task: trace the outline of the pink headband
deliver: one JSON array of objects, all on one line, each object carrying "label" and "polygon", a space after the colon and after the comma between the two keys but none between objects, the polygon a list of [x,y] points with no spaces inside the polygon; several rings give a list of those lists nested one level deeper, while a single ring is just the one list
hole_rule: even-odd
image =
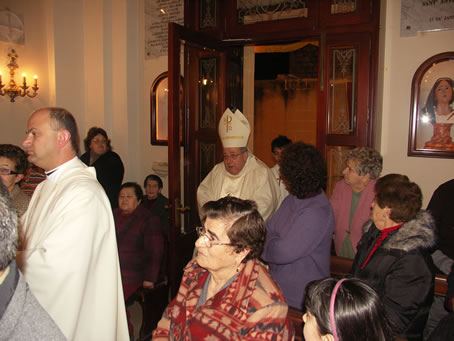
[{"label": "pink headband", "polygon": [[337,335],[335,319],[334,312],[335,301],[338,290],[340,286],[346,279],[345,278],[340,280],[336,283],[336,284],[331,295],[330,304],[330,321],[332,333],[335,341],[339,340]]}]

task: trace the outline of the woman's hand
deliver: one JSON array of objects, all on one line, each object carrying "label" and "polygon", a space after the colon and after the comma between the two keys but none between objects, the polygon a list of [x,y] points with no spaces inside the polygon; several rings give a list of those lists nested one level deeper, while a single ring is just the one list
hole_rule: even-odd
[{"label": "woman's hand", "polygon": [[143,281],[143,288],[148,289],[153,289],[154,287],[154,283],[152,282],[147,281]]}]

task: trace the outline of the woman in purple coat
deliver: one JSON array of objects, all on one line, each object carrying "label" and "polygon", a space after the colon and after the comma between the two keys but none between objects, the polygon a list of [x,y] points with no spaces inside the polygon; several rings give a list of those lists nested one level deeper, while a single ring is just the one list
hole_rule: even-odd
[{"label": "woman in purple coat", "polygon": [[324,192],[327,176],[325,163],[319,151],[310,145],[300,142],[288,145],[282,153],[280,173],[289,194],[284,200],[278,210],[267,224],[267,236],[262,259],[268,263],[271,275],[280,287],[289,306],[302,310],[304,291],[307,283],[311,281],[329,276],[330,272],[330,252],[332,236],[334,228],[334,215],[329,201]]}]

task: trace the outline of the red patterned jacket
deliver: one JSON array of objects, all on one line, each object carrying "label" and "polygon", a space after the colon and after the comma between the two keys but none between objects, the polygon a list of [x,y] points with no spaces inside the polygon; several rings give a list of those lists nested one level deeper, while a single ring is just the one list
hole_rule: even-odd
[{"label": "red patterned jacket", "polygon": [[153,334],[153,340],[260,340],[292,340],[294,332],[288,314],[288,307],[280,290],[270,276],[267,270],[256,260],[249,260],[231,284],[206,301],[202,306],[196,308],[204,284],[208,276],[208,271],[198,265],[193,259],[186,267],[178,294],[166,309],[161,320]]}]

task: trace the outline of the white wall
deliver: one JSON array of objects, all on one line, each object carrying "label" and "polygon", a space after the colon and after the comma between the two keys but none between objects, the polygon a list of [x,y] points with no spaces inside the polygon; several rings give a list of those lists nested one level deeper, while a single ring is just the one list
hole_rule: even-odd
[{"label": "white wall", "polygon": [[0,143],[12,143],[19,146],[25,135],[26,121],[30,112],[49,103],[49,73],[46,24],[48,14],[45,7],[44,1],[2,0],[0,3],[2,9],[8,8],[17,14],[22,15],[25,23],[24,29],[25,33],[25,44],[21,45],[10,43],[0,41],[0,72],[2,72],[2,81],[5,85],[10,79],[8,67],[6,66],[9,62],[8,52],[10,48],[14,48],[19,56],[17,60],[19,67],[16,71],[15,79],[16,83],[21,83],[22,78],[21,74],[26,73],[29,81],[32,82],[33,75],[37,74],[39,78],[39,84],[38,96],[33,99],[27,97],[23,98],[22,97],[16,98],[14,103],[11,103],[8,96],[0,96],[0,113],[1,117],[0,130]]},{"label": "white wall", "polygon": [[[0,97],[0,110],[2,117],[0,128],[0,143],[21,144],[29,114],[40,107],[57,105],[64,107],[73,113],[78,123],[81,140],[85,137],[89,127],[100,126],[106,129],[116,152],[120,154],[126,169],[124,181],[142,181],[151,171],[152,161],[167,161],[167,147],[150,145],[150,88],[156,76],[167,69],[167,57],[144,60],[144,1],[112,0],[44,0],[38,1],[16,0],[0,0],[0,8],[8,8],[24,17],[25,31],[25,45],[20,45],[0,42],[0,67],[4,83],[9,80],[6,64],[8,48],[14,47],[19,55],[18,63],[20,67],[15,81],[20,81],[22,72],[26,72],[31,80],[34,73],[39,75],[39,88],[37,98],[18,98],[15,103],[10,103],[8,98]],[[167,194],[167,179],[163,178],[165,186],[163,193]]]},{"label": "white wall", "polygon": [[[0,111],[2,118],[0,128],[0,143],[20,144],[23,137],[27,118],[30,112],[40,107],[52,105],[64,106],[74,114],[78,122],[81,138],[84,138],[89,128],[95,125],[104,127],[111,138],[114,148],[121,156],[126,168],[125,181],[136,181],[141,183],[146,175],[152,172],[152,161],[167,161],[167,147],[150,145],[150,88],[155,78],[167,69],[167,57],[144,60],[144,0],[44,0],[38,1],[16,0],[0,0],[1,5],[23,15],[25,24],[25,45],[16,45],[0,42],[0,70],[3,74],[3,83],[9,79],[6,70],[8,46],[15,47],[19,55],[19,77],[22,72],[39,75],[39,94],[35,99],[19,98],[14,104],[4,97],[0,97]],[[438,53],[454,50],[453,31],[419,33],[416,37],[400,38],[400,0],[382,0],[380,58],[377,97],[377,147],[384,157],[384,174],[394,172],[406,174],[422,187],[426,206],[434,189],[441,183],[454,177],[454,160],[414,157],[407,157],[407,150],[410,109],[411,83],[414,72],[428,58]],[[168,180],[165,176],[164,181],[166,195]]]},{"label": "white wall", "polygon": [[438,185],[454,177],[454,159],[407,157],[410,111],[411,84],[414,73],[423,62],[432,56],[441,52],[454,51],[454,30],[435,32],[419,33],[414,37],[400,37],[400,1],[392,0],[387,0],[382,3],[381,28],[381,37],[378,97],[378,121],[381,125],[378,130],[377,146],[384,158],[384,168],[382,174],[393,173],[399,173],[406,174],[413,181],[419,184],[423,192],[425,208],[433,192]]}]

